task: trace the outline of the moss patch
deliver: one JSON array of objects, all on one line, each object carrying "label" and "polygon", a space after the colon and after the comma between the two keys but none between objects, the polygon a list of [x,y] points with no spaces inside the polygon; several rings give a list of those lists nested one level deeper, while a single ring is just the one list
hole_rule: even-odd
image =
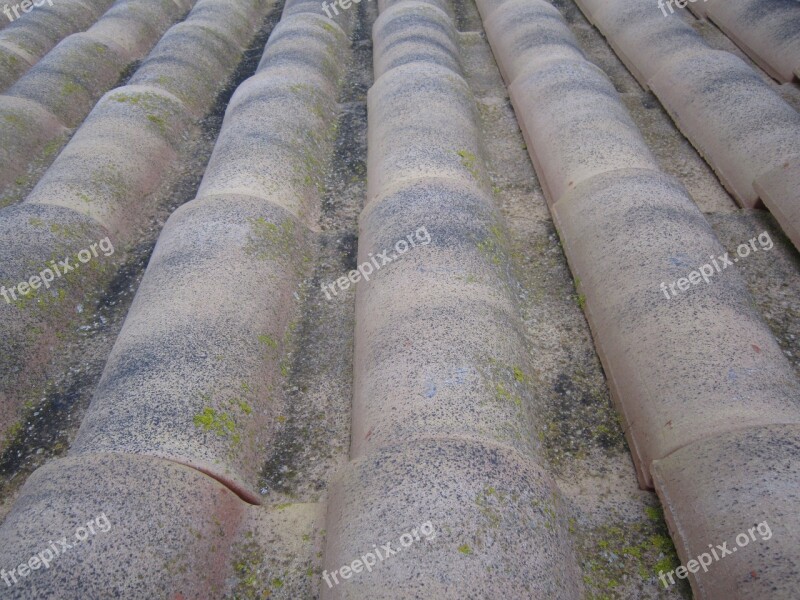
[{"label": "moss patch", "polygon": [[618,414],[611,403],[608,390],[598,365],[590,364],[585,367],[578,363],[568,372],[557,373],[554,381],[550,379],[551,375],[537,371],[532,375],[537,384],[545,388],[550,386],[557,399],[547,405],[546,413],[537,422],[539,439],[543,444],[550,463],[558,473],[572,460],[582,461],[594,453],[600,452],[609,457],[628,452]]},{"label": "moss patch", "polygon": [[296,248],[295,226],[292,220],[286,219],[280,225],[268,221],[262,217],[248,219],[250,230],[248,240],[245,247],[245,252],[250,256],[254,256],[259,260],[267,260],[290,256]]},{"label": "moss patch", "polygon": [[[244,400],[236,396],[222,403],[227,412],[207,406],[199,413],[193,417],[193,422],[196,427],[206,433],[213,433],[219,437],[229,439],[235,449],[242,441],[241,434],[239,430],[248,416],[252,414],[252,407]],[[212,395],[203,395],[202,398],[205,404],[212,404]]]},{"label": "moss patch", "polygon": [[[642,588],[653,586],[663,587],[658,578],[659,572],[669,572],[681,564],[667,530],[660,507],[646,507],[644,519],[631,523],[626,522],[614,514],[607,524],[590,530],[584,538],[580,551],[583,556],[583,579],[589,600],[609,600],[624,597],[622,593],[629,592],[634,587]],[[683,580],[680,591],[687,595],[690,586]]]}]

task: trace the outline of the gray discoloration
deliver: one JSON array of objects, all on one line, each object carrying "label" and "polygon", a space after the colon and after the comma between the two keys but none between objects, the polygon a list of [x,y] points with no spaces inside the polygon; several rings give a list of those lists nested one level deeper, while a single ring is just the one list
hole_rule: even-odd
[{"label": "gray discoloration", "polygon": [[[395,252],[397,242],[424,225],[430,239],[358,285],[356,308],[355,377],[351,461],[333,483],[329,510],[325,568],[333,571],[364,547],[394,539],[416,522],[431,521],[441,533],[439,538],[383,564],[380,571],[360,575],[349,585],[322,590],[322,597],[387,598],[399,584],[408,590],[435,596],[503,593],[515,597],[577,598],[581,594],[577,568],[566,532],[566,515],[557,489],[538,465],[542,460],[532,424],[538,418],[532,403],[528,363],[507,255],[507,237],[488,192],[490,183],[482,154],[477,107],[462,73],[442,66],[437,41],[421,33],[425,18],[440,23],[443,12],[422,10],[406,20],[399,7],[386,9],[385,27],[375,27],[376,64],[383,64],[383,31],[414,43],[394,45],[397,66],[382,73],[370,93],[369,203],[360,217],[359,264],[367,262],[384,251]],[[477,581],[459,575],[466,569],[503,576]],[[532,550],[523,556],[512,550],[521,535]],[[462,64],[457,55],[449,66]]]},{"label": "gray discoloration", "polygon": [[737,263],[737,269],[746,283],[757,306],[778,342],[784,354],[794,366],[796,372],[800,377],[800,276],[800,257],[788,239],[784,236],[774,218],[768,212],[755,210],[745,210],[732,214],[706,214],[708,219],[723,247],[734,253],[737,247],[766,231],[774,245],[769,251],[763,248]]},{"label": "gray discoloration", "polygon": [[[737,562],[723,576],[756,589],[771,585],[771,563],[785,580],[793,580],[796,546],[789,520],[796,426],[770,424],[770,419],[795,422],[797,255],[768,216],[738,211],[711,171],[569,0],[479,0],[487,30],[473,1],[360,1],[331,21],[318,0],[290,0],[256,70],[264,36],[248,51],[231,88],[213,97],[267,0],[200,0],[191,19],[171,30],[132,80],[87,121],[95,135],[77,140],[45,181],[49,193],[0,214],[0,224],[15,245],[7,268],[22,272],[31,238],[36,256],[55,247],[71,250],[105,233],[96,220],[122,229],[121,265],[69,284],[64,304],[41,322],[63,317],[64,323],[43,333],[31,313],[6,328],[22,331],[4,374],[31,379],[18,398],[26,401],[0,457],[2,559],[12,565],[44,540],[109,507],[127,517],[113,536],[86,547],[20,592],[19,597],[129,595],[254,599],[423,597],[688,598],[688,584],[663,591],[656,575],[679,564],[654,493],[638,489],[623,429],[641,466],[653,455],[670,526],[685,562],[690,543],[725,540],[742,515],[733,499],[754,512],[758,493],[787,530],[787,545],[767,545],[755,576]],[[669,301],[657,289],[661,278],[676,278],[768,228],[777,246]],[[428,521],[437,535],[330,590],[321,577]],[[149,9],[129,16],[116,11],[89,52],[129,55],[158,25]],[[423,227],[430,239],[330,299],[321,289]],[[690,60],[698,36],[734,46],[706,22],[671,26],[670,41],[690,41],[670,57]],[[90,68],[46,105],[60,117],[80,120],[80,106],[60,100],[95,93]],[[7,128],[40,140],[21,97]],[[375,28],[375,84],[369,97],[370,147],[367,153],[367,90],[372,83],[370,32],[379,6],[386,12]],[[764,193],[783,195],[794,180],[761,175]],[[658,25],[649,19],[639,31],[627,20],[622,36],[634,41]],[[579,0],[602,19],[610,0]],[[51,460],[64,454],[81,420],[84,424],[67,460]],[[731,90],[738,81],[725,72],[713,85]],[[225,112],[225,126],[207,169],[205,165]],[[149,267],[130,312],[127,306],[148,261]],[[713,231],[678,181],[710,215]],[[696,450],[704,480],[696,481],[691,458]],[[618,422],[609,387],[629,422]],[[55,377],[51,386],[33,385],[42,372]],[[731,433],[727,419],[755,427]],[[512,89],[518,124],[500,71]],[[727,480],[714,482],[718,462]]]},{"label": "gray discoloration", "polygon": [[[328,483],[340,465],[347,460],[350,443],[350,419],[353,391],[353,348],[355,327],[353,287],[329,298],[320,290],[322,285],[335,281],[355,268],[358,226],[357,217],[363,206],[366,190],[367,125],[366,92],[372,80],[371,26],[376,6],[362,3],[360,18],[354,33],[354,58],[340,97],[341,114],[334,154],[328,174],[320,224],[321,233],[314,237],[312,253],[313,274],[305,280],[301,293],[302,305],[298,316],[292,318],[293,330],[286,343],[282,361],[282,391],[286,396],[285,413],[279,416],[274,442],[268,449],[262,484],[266,502],[317,502],[326,497]],[[319,582],[321,559],[314,559],[315,572],[314,581]]]},{"label": "gray discoloration", "polygon": [[[133,28],[131,33],[138,36],[137,44],[130,52],[109,39],[106,30],[109,22],[117,23],[120,12],[140,14],[144,0],[121,1],[87,31],[71,35],[50,52],[13,85],[0,99],[0,121],[10,122],[17,115],[19,102],[24,102],[31,113],[37,115],[34,123],[16,127],[0,132],[0,139],[5,152],[11,157],[0,178],[0,185],[6,189],[0,204],[7,204],[18,200],[31,190],[46,166],[50,165],[71,134],[70,129],[78,126],[102,95],[119,82],[129,68],[149,51],[166,29],[184,14],[185,10],[176,2],[146,3],[147,27]],[[203,44],[189,49],[182,49],[184,55],[200,60],[221,51],[206,40],[206,57],[202,51]],[[206,82],[209,93],[216,93],[216,83],[224,74],[217,69],[213,83]],[[189,62],[184,59],[181,65],[184,71],[190,71]],[[152,62],[157,62],[161,54],[156,49]],[[207,6],[215,0],[203,0],[201,6]],[[179,58],[182,51],[170,46]],[[225,8],[231,13],[236,9],[230,5]],[[204,11],[198,5],[198,15]],[[157,69],[147,68],[147,74]]]},{"label": "gray discoloration", "polygon": [[795,0],[747,0],[740,2],[725,2],[712,0],[706,10],[707,16],[716,24],[741,48],[774,78],[780,82],[790,82],[798,78],[796,71],[800,68],[800,7]]},{"label": "gray discoloration", "polygon": [[[698,443],[680,450],[669,457],[654,463],[654,474],[670,528],[681,542],[677,547],[683,563],[709,551],[709,544],[719,545],[726,543],[730,553],[719,560],[705,573],[701,570],[690,578],[697,598],[705,599],[728,598],[793,598],[796,593],[795,583],[800,575],[796,558],[800,537],[796,517],[796,508],[800,500],[796,484],[800,471],[800,433],[797,426],[786,425],[744,429]],[[754,540],[747,532],[764,521],[769,525],[770,539],[754,532]],[[742,534],[748,539],[744,545],[735,540]]]},{"label": "gray discoloration", "polygon": [[3,66],[0,76],[0,91],[4,91],[32,66],[68,35],[85,29],[100,17],[104,10],[112,4],[112,0],[99,0],[88,2],[81,0],[61,0],[39,6],[21,18],[16,20],[0,32],[0,62]]},{"label": "gray discoloration", "polygon": [[[526,457],[504,446],[485,444],[472,440],[436,439],[382,448],[350,464],[333,483],[327,521],[328,535],[325,566],[330,571],[387,542],[399,549],[398,537],[428,520],[437,531],[435,539],[415,541],[413,545],[386,559],[371,573],[364,572],[331,590],[322,584],[322,598],[374,598],[385,600],[395,598],[400,585],[409,596],[444,598],[448,596],[570,599],[581,597],[579,581],[566,535],[565,507],[549,476]],[[470,577],[469,573],[486,575]]]},{"label": "gray discoloration", "polygon": [[529,71],[533,64],[540,61],[551,61],[561,58],[583,59],[583,53],[569,29],[564,27],[562,18],[558,10],[549,4],[532,3],[527,0],[514,0],[504,4],[503,9],[492,12],[485,22],[487,34],[495,42],[493,51],[498,53],[497,64],[508,86],[523,73]]},{"label": "gray discoloration", "polygon": [[[461,72],[457,43],[455,39],[455,31],[447,14],[428,4],[421,2],[405,2],[384,11],[376,22],[375,74],[376,78],[388,71],[403,64],[419,61],[438,64],[457,73]],[[414,34],[409,36],[407,32],[409,27],[414,27]]]},{"label": "gray discoloration", "polygon": [[[554,207],[572,268],[586,292],[588,313],[606,369],[611,373],[616,400],[631,427],[627,433],[642,472],[652,460],[664,456],[687,444],[749,424],[796,422],[800,415],[795,399],[800,392],[795,375],[756,310],[741,278],[732,267],[718,274],[713,281],[668,300],[659,288],[661,281],[673,282],[725,252],[703,217],[676,182],[654,172],[623,172],[604,174],[577,188]],[[616,257],[612,263],[589,249],[602,248]],[[630,233],[624,240],[613,234],[615,226]]]},{"label": "gray discoloration", "polygon": [[[13,597],[26,600],[46,597],[99,598],[112,594],[127,597],[160,597],[169,589],[171,597],[221,597],[223,579],[230,569],[211,548],[230,548],[247,507],[230,490],[195,470],[155,458],[106,454],[74,457],[53,461],[33,474],[20,494],[20,498],[0,529],[0,536],[4,541],[0,550],[0,562],[8,569],[20,564],[47,547],[50,540],[64,551],[52,561],[49,569],[39,568],[13,586]],[[110,524],[80,544],[75,539],[76,530],[104,513]],[[73,547],[65,549],[58,543],[64,536]],[[85,573],[87,577],[72,577],[75,572]]]},{"label": "gray discoloration", "polygon": [[[85,269],[59,280],[53,297],[40,295],[36,302],[27,301],[19,308],[6,306],[0,315],[8,352],[3,352],[3,430],[12,425],[21,414],[19,410],[23,403],[40,402],[46,374],[49,380],[59,382],[67,364],[77,369],[83,367],[81,359],[69,349],[81,336],[74,331],[80,326],[91,324],[95,301],[113,293],[117,264],[113,261],[124,256],[127,242],[137,247],[150,246],[165,217],[162,212],[168,203],[186,201],[188,193],[195,194],[197,182],[196,172],[204,169],[209,151],[201,146],[213,143],[214,124],[202,131],[213,138],[204,141],[164,138],[170,125],[168,112],[177,106],[175,114],[184,110],[176,99],[159,94],[153,88],[127,87],[108,95],[105,107],[98,110],[60,157],[61,162],[48,172],[34,196],[27,202],[3,211],[2,225],[8,232],[3,238],[14,242],[3,248],[3,278],[15,284],[39,272],[51,260],[59,260],[104,238],[110,233],[95,220],[103,203],[118,203],[119,214],[113,215],[127,225],[129,237],[124,240],[110,234],[118,256],[93,261]],[[139,156],[135,144],[125,148],[124,131],[137,139],[153,141],[183,160],[183,169],[172,169],[178,165],[161,164],[156,167],[166,176],[148,179],[137,167],[158,162],[158,156]],[[137,178],[140,194],[126,187],[127,182]],[[200,135],[198,119],[188,131]],[[145,228],[145,233],[131,231],[134,223]],[[194,181],[191,192],[182,189],[190,179]],[[9,126],[23,126],[25,121],[14,119]],[[189,125],[183,116],[177,115],[184,127]],[[184,10],[173,3],[172,11]],[[99,355],[105,358],[108,346]],[[131,124],[139,118],[138,128]]]},{"label": "gray discoloration", "polygon": [[680,128],[712,166],[721,180],[742,206],[750,208],[756,205],[758,197],[753,188],[755,179],[775,169],[786,160],[800,155],[800,115],[776,94],[740,59],[726,52],[710,50],[664,68],[651,82],[651,86]]},{"label": "gray discoloration", "polygon": [[[174,212],[161,235],[121,335],[109,359],[92,405],[73,448],[81,453],[114,451],[164,456],[208,472],[240,490],[251,488],[277,416],[277,353],[272,351],[285,332],[285,312],[296,284],[297,260],[305,254],[301,228],[284,212],[247,197],[228,196],[197,200]],[[238,308],[235,315],[222,314],[202,307],[224,305],[234,301]],[[272,308],[265,307],[265,298],[271,298]]]},{"label": "gray discoloration", "polygon": [[[748,294],[741,277],[734,270],[675,305],[647,288],[647,281],[659,282],[657,273],[677,257],[699,267],[715,249],[721,254],[724,250],[681,186],[654,168],[636,171],[619,168],[587,179],[553,206],[576,281],[579,302],[585,305],[617,403],[632,427],[627,431],[636,457],[644,446],[647,453],[673,436],[690,433],[689,438],[661,449],[653,457],[678,456],[684,443],[699,448],[714,434],[719,440],[741,426],[798,421],[798,381]],[[577,517],[583,525],[603,523],[600,527],[590,525],[580,538],[600,544],[600,556],[610,548],[631,567],[615,572],[629,580],[636,556],[654,557],[653,550],[640,543],[642,531],[620,526],[607,527],[616,517],[598,518],[597,509],[628,494],[604,481],[601,493],[587,491],[591,484],[567,482],[562,485],[579,503],[594,509]],[[593,594],[621,589],[618,577],[608,577],[615,568],[591,558],[584,580]],[[722,522],[710,519],[704,536],[692,525],[671,529],[681,549],[688,538],[699,547],[710,539],[726,539]],[[704,513],[694,505],[715,502],[721,492],[708,491],[700,502],[677,505],[676,520],[696,519]],[[685,453],[686,466],[678,498],[692,485],[691,453]],[[776,511],[786,513],[796,500],[786,494],[775,498]],[[529,135],[529,149],[547,152],[550,148],[542,136]],[[523,122],[544,108],[542,102],[531,102],[519,116]],[[650,566],[639,562],[640,577],[659,585]],[[675,405],[658,425],[656,404]],[[796,551],[790,543],[780,550],[781,560],[791,561]],[[580,136],[580,143],[591,147],[579,151],[592,155],[591,145],[602,138]],[[716,478],[711,472],[697,478],[698,489]],[[617,369],[629,359],[638,363],[621,375]],[[665,556],[659,567],[666,571],[678,566]],[[617,12],[625,18],[636,12],[627,4]],[[736,397],[736,408],[712,409],[711,404],[727,405]],[[711,368],[702,377],[693,370],[700,364]],[[636,432],[650,420],[655,427],[647,433]],[[649,382],[639,392],[631,391],[636,381]],[[607,471],[618,479],[622,473],[618,464]],[[747,352],[742,340],[758,339]],[[569,402],[581,397],[567,387]],[[749,418],[732,416],[740,411],[751,412]],[[782,580],[785,574],[774,572],[767,577]],[[570,474],[576,472],[571,460],[565,464]],[[681,552],[684,563],[696,553]],[[674,252],[655,258],[674,245]],[[657,594],[655,589],[645,587],[644,593]],[[661,150],[662,157],[669,156],[667,148]],[[549,171],[539,170],[546,179]],[[599,293],[595,302],[592,288]]]}]

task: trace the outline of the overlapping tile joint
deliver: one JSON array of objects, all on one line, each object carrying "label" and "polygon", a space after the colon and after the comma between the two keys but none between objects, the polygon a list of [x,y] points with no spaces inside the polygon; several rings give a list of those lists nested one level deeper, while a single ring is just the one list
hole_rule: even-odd
[{"label": "overlapping tile joint", "polygon": [[[800,380],[793,356],[779,340],[746,270],[720,269],[679,297],[660,287],[727,253],[702,204],[655,152],[653,138],[603,57],[586,49],[587,22],[597,28],[622,63],[710,168],[748,223],[776,220],[777,243],[792,264],[790,288],[800,287],[800,5],[794,0],[703,0],[681,8],[648,0],[575,0],[576,8],[540,0],[336,0],[56,0],[33,4],[0,27],[0,444],[12,454],[62,352],[91,347],[75,331],[85,304],[116,289],[147,229],[160,230],[126,313],[65,452],[47,460],[6,497],[0,533],[0,595],[16,598],[599,598],[576,519],[594,500],[556,469],[548,444],[542,368],[531,341],[532,320],[520,253],[509,226],[511,190],[499,184],[495,136],[485,115],[510,104],[511,140],[523,139],[543,202],[526,192],[527,211],[558,232],[557,254],[566,259],[632,460],[619,477],[657,495],[681,564],[767,520],[775,534],[688,576],[695,598],[794,598],[800,579]],[[306,392],[291,369],[292,352],[307,352],[320,301],[322,255],[336,244],[349,273],[341,278],[340,321],[352,325],[345,371],[331,369],[330,378],[347,379],[349,440],[314,491],[279,504],[264,482],[267,459],[283,441],[292,390]],[[40,551],[103,513],[114,526],[42,564]],[[196,182],[183,172],[217,112],[224,110]],[[353,253],[325,227],[336,211],[351,213]],[[659,597],[658,578],[638,572],[624,589],[643,598]],[[343,174],[350,144],[365,147],[363,180]],[[368,94],[355,94],[357,62],[371,59]],[[306,414],[293,428],[300,446],[323,415]],[[491,64],[488,75],[474,66],[481,51]],[[168,200],[188,185],[191,192],[177,207]],[[712,43],[711,26],[727,39],[725,50]],[[113,256],[96,252],[100,240],[119,251]],[[419,539],[419,526],[427,522],[437,535]],[[397,538],[394,554],[378,551]],[[78,256],[71,270],[61,260]]]}]

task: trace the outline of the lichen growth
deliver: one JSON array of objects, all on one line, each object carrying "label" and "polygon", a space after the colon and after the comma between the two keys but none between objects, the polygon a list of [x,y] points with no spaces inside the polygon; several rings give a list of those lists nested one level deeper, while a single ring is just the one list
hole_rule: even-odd
[{"label": "lichen growth", "polygon": [[478,250],[488,258],[494,266],[499,266],[503,262],[502,233],[498,233],[500,229],[496,228],[498,231],[492,231],[490,236],[477,243]]},{"label": "lichen growth", "polygon": [[278,344],[271,336],[265,334],[258,337],[260,343],[272,348],[277,348]]},{"label": "lichen growth", "polygon": [[[600,600],[620,597],[623,582],[630,582],[631,578],[639,578],[639,584],[663,587],[658,578],[659,572],[668,572],[678,567],[680,563],[672,541],[668,536],[667,529],[660,509],[653,507],[645,507],[646,518],[633,522],[614,515],[605,524],[593,529],[584,537],[581,552],[585,557],[583,578],[587,591],[587,599]],[[688,586],[683,581],[684,591]]]},{"label": "lichen growth", "polygon": [[193,421],[196,427],[201,428],[206,432],[213,432],[221,437],[233,436],[234,441],[237,441],[236,428],[236,423],[228,414],[219,412],[207,406],[200,414],[195,415]]},{"label": "lichen growth", "polygon": [[[231,581],[230,593],[224,597],[234,600],[264,600],[275,597],[310,597],[309,585],[315,573],[308,556],[304,552],[299,556],[285,557],[282,552],[274,547],[262,546],[254,532],[249,531],[244,534],[244,541],[234,545],[232,555],[234,576]],[[303,545],[312,543],[312,536],[307,533],[302,536]],[[287,592],[300,596],[286,596]]]},{"label": "lichen growth", "polygon": [[585,309],[586,303],[586,296],[580,291],[581,285],[581,281],[579,277],[576,277],[574,282],[576,294],[576,301],[579,307],[582,311]]},{"label": "lichen growth", "polygon": [[62,136],[52,140],[45,145],[42,151],[43,158],[48,159],[58,152],[58,151],[63,145],[63,140]]},{"label": "lichen growth", "polygon": [[81,86],[73,81],[67,80],[62,86],[61,91],[63,95],[71,95],[79,92],[83,90]]},{"label": "lichen growth", "polygon": [[168,131],[166,120],[161,116],[152,114],[148,114],[147,117],[148,121],[154,124],[162,135],[167,135]]},{"label": "lichen growth", "polygon": [[173,105],[175,103],[163,97],[151,92],[134,92],[132,93],[118,93],[111,96],[110,101],[132,105],[144,111],[147,121],[153,125],[162,136],[167,137],[170,129],[169,124],[176,114],[180,114],[178,107]]},{"label": "lichen growth", "polygon": [[460,150],[456,152],[461,158],[462,164],[476,181],[480,181],[479,173],[476,165],[477,159],[474,153],[470,152],[466,150]]},{"label": "lichen growth", "polygon": [[295,228],[294,222],[290,219],[286,219],[279,225],[268,221],[262,217],[257,218],[249,218],[248,222],[251,227],[246,245],[244,249],[249,256],[254,256],[259,260],[267,260],[290,256],[296,245]]},{"label": "lichen growth", "polygon": [[628,452],[618,414],[611,403],[607,386],[600,370],[600,366],[596,359],[586,364],[575,365],[568,371],[554,374],[533,370],[532,379],[541,390],[550,389],[553,397],[536,423],[537,433],[552,467],[558,472],[565,468],[573,461],[582,461],[599,453],[609,457]]},{"label": "lichen growth", "polygon": [[193,417],[193,424],[204,433],[212,433],[221,438],[227,439],[230,443],[230,452],[233,457],[241,448],[241,443],[248,442],[252,447],[256,439],[254,432],[247,427],[254,410],[245,398],[249,396],[254,397],[260,397],[259,390],[251,386],[246,382],[242,382],[241,387],[242,394],[234,394],[223,400],[215,400],[211,394],[202,394],[201,399],[204,406],[203,410]]}]

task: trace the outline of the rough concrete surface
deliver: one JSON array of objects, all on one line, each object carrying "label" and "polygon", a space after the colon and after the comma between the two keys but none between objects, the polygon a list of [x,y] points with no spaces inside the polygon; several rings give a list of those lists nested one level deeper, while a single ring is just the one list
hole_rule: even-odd
[{"label": "rough concrete surface", "polygon": [[[217,600],[314,599],[794,599],[800,580],[797,526],[800,395],[800,87],[794,0],[698,0],[683,8],[654,0],[55,0],[37,5],[17,0],[20,18],[0,20],[0,598]],[[66,258],[79,267],[44,284],[43,276]],[[727,255],[731,263],[704,279],[690,274]]]}]

